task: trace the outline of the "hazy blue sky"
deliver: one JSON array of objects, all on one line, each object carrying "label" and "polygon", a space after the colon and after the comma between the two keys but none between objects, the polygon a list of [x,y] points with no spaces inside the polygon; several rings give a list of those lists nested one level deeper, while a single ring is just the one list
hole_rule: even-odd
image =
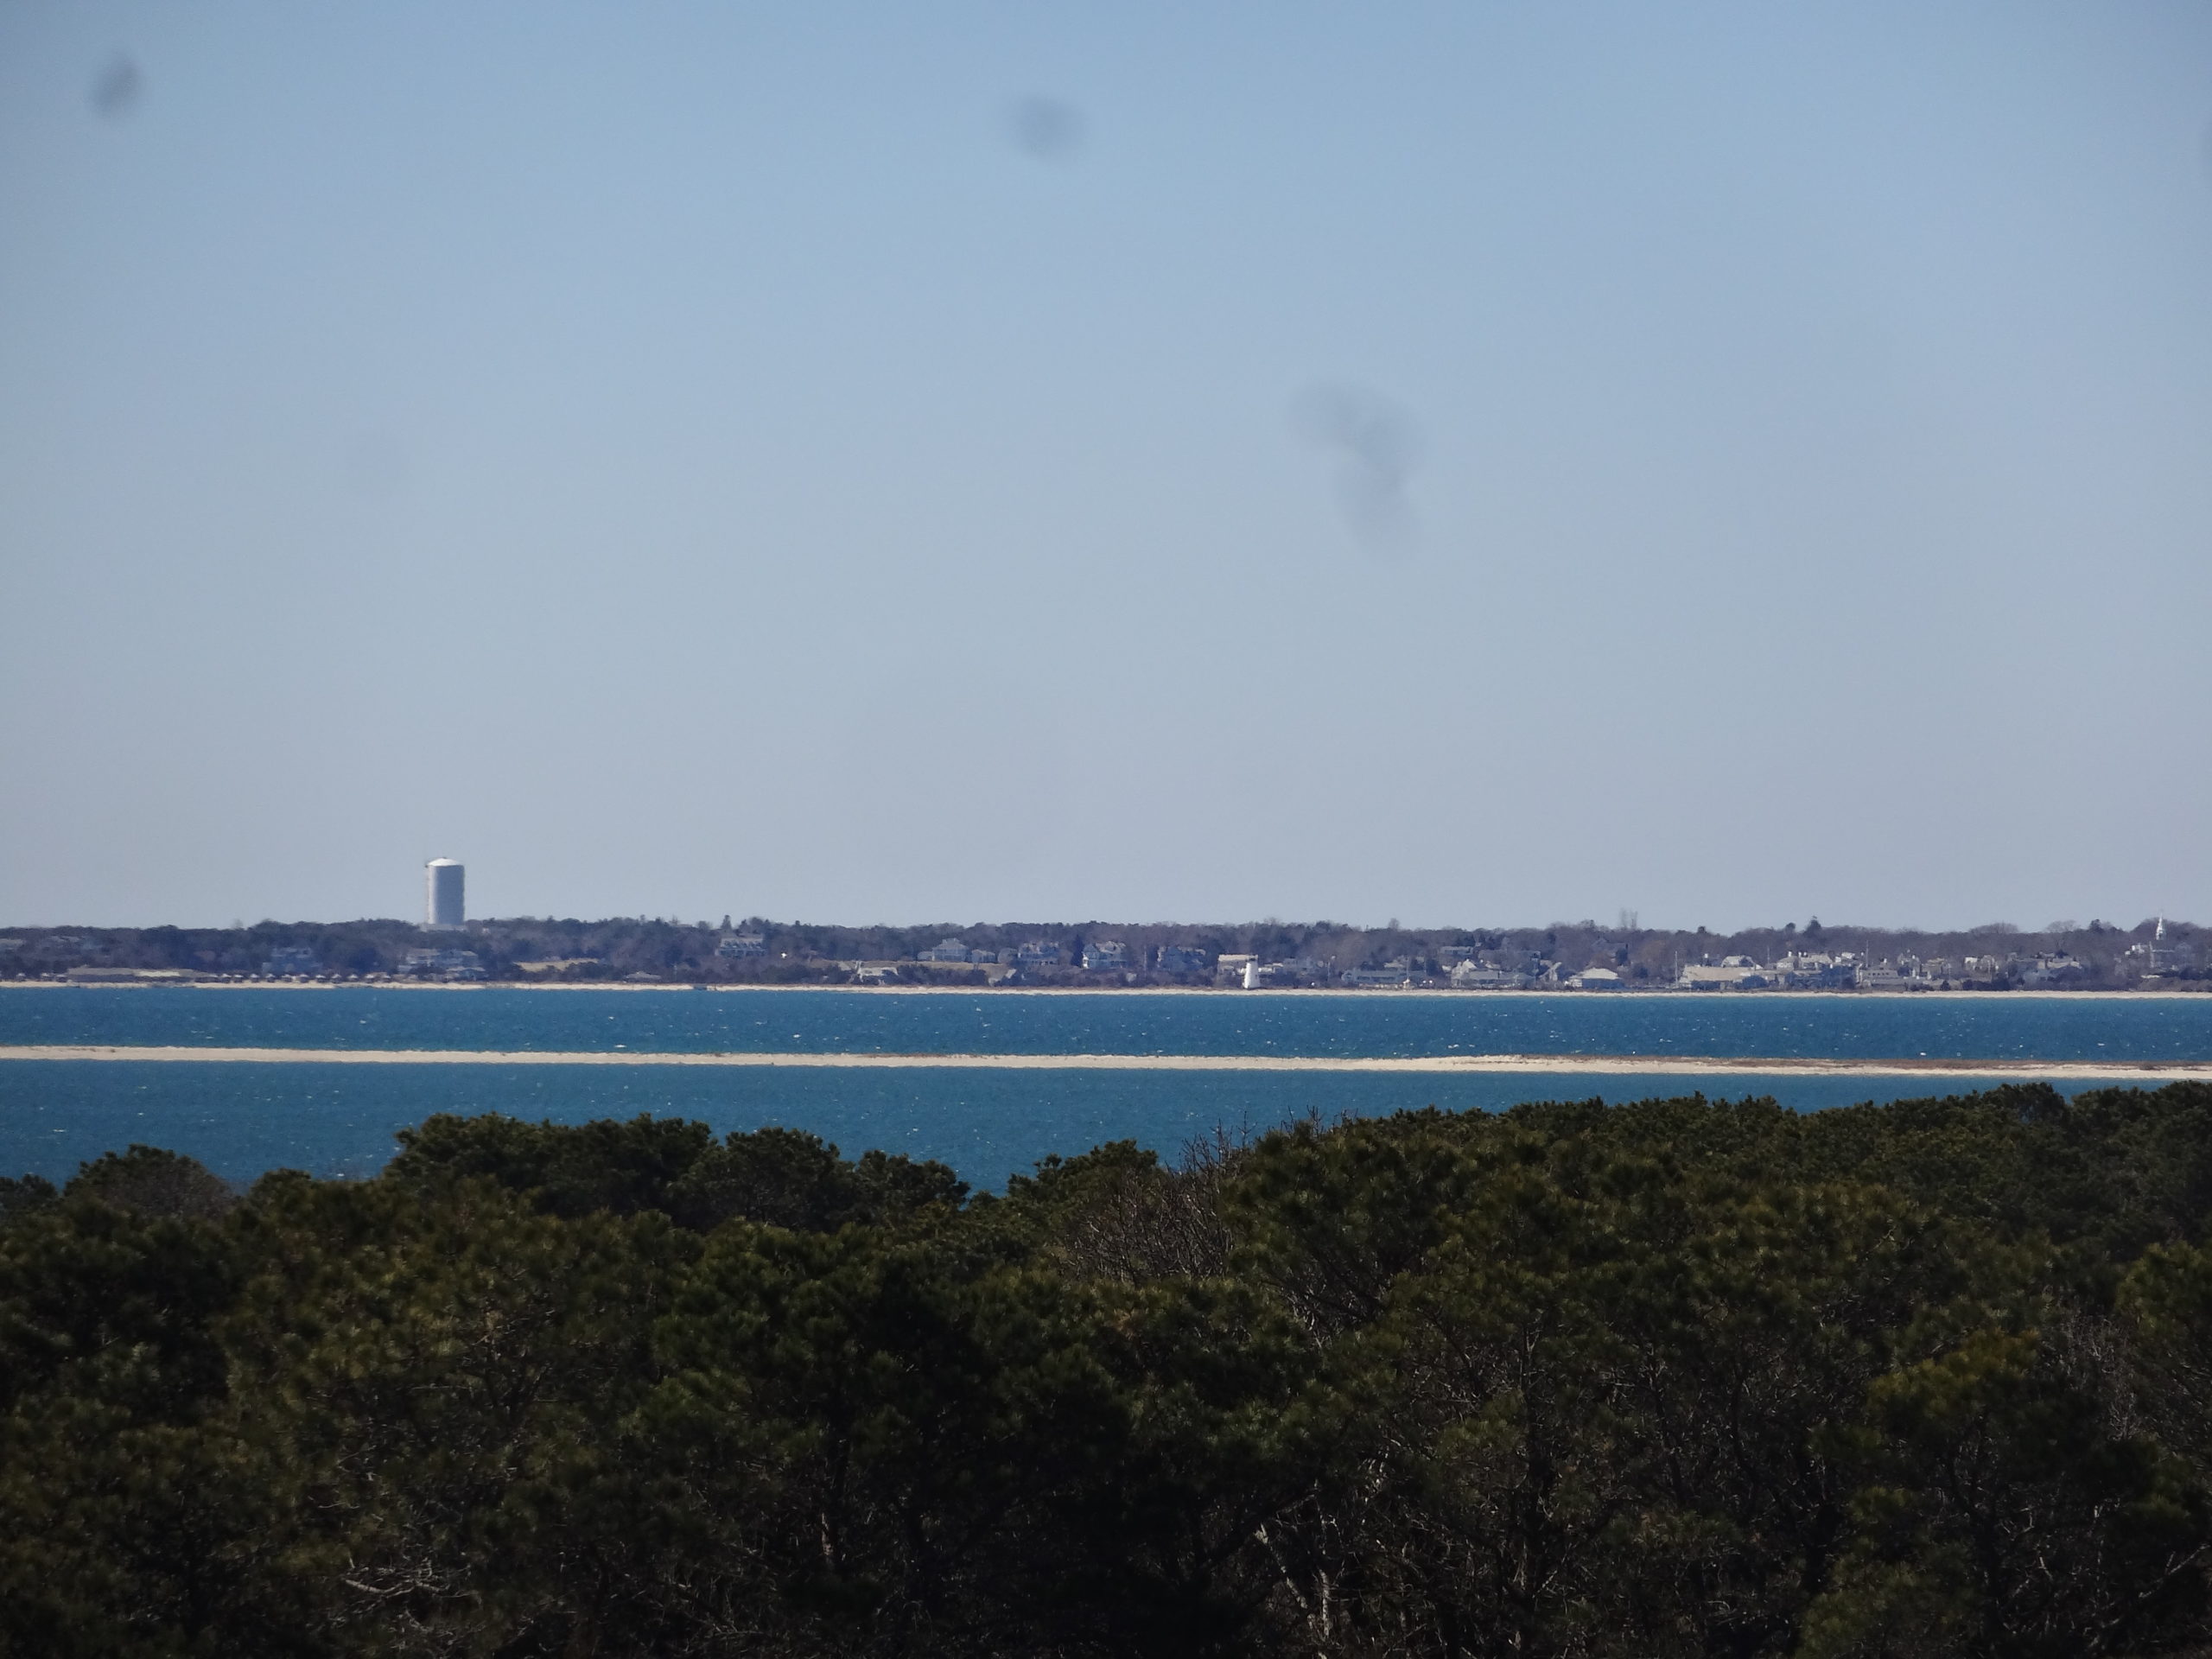
[{"label": "hazy blue sky", "polygon": [[1837,919],[1943,925],[2211,912],[2212,6],[2177,3],[1302,5],[92,4],[0,0],[0,922],[115,924],[415,914],[424,857],[466,861],[472,912],[880,918],[1289,917],[1537,925],[1634,906],[1653,926]]}]

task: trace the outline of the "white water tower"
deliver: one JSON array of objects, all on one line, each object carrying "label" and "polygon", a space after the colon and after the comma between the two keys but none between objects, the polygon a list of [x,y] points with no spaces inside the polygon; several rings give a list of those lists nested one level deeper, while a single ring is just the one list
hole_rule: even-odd
[{"label": "white water tower", "polygon": [[430,861],[426,867],[426,926],[431,928],[460,928],[464,923],[464,865],[453,860],[442,858]]}]

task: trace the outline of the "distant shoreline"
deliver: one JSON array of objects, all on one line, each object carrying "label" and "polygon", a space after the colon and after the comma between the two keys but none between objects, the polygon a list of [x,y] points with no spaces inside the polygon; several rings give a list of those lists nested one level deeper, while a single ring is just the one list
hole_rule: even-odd
[{"label": "distant shoreline", "polygon": [[1793,1001],[1809,999],[1913,1001],[1980,999],[2015,1001],[2043,1000],[2196,1000],[2212,997],[2212,992],[2132,989],[1891,990],[1845,988],[1699,991],[1664,988],[1587,992],[1571,988],[1457,989],[1446,987],[1345,987],[1043,986],[791,984],[669,982],[644,984],[608,982],[533,982],[527,981],[459,982],[390,981],[340,982],[190,980],[170,981],[0,981],[0,991],[61,989],[333,992],[343,990],[460,993],[499,991],[760,994],[827,993],[877,997],[923,995],[1054,996],[1342,997],[1363,1001],[1387,998],[1525,1000],[1538,997],[1571,997],[1579,1001],[1640,1000],[1721,1002],[1755,998]]},{"label": "distant shoreline", "polygon": [[1998,1059],[1836,1059],[1815,1058],[1507,1054],[1394,1057],[1315,1057],[1225,1055],[934,1053],[603,1051],[367,1050],[111,1045],[26,1045],[0,1047],[0,1062],[129,1062],[222,1064],[473,1065],[521,1066],[656,1066],[808,1069],[1232,1071],[1508,1075],[1916,1077],[1970,1078],[2010,1077],[2050,1081],[2212,1080],[2212,1061],[2051,1062]]}]

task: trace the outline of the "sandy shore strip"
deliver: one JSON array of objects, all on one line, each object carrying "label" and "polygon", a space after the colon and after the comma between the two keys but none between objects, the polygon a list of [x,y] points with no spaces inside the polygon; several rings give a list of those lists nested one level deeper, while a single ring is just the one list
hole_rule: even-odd
[{"label": "sandy shore strip", "polygon": [[1931,1058],[1855,1059],[1753,1057],[1491,1054],[1404,1057],[993,1053],[564,1052],[54,1045],[0,1046],[0,1061],[120,1061],[234,1064],[465,1065],[554,1066],[715,1066],[759,1068],[944,1069],[1044,1071],[1271,1071],[1454,1074],[1737,1075],[2032,1078],[2059,1082],[2212,1080],[2212,1061],[2073,1062]]}]

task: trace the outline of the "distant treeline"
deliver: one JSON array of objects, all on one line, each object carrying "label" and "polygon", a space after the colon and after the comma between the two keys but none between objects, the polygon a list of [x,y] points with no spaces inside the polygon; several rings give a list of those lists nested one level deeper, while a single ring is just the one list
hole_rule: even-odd
[{"label": "distant treeline", "polygon": [[537,1127],[499,1117],[430,1119],[373,1181],[267,1175],[240,1198],[188,1159],[137,1147],[90,1165],[60,1193],[31,1179],[0,1189],[0,1651],[22,1656],[1049,1656],[1102,1655],[2064,1656],[2203,1653],[2212,1643],[2212,1086],[2060,1095],[2041,1085],[1797,1116],[1768,1101],[1531,1104],[1497,1116],[1422,1112],[1196,1148],[1173,1169],[1127,1142],[1046,1164],[997,1197],[970,1197],[950,1170],[774,1130],[725,1138],[677,1120]]},{"label": "distant treeline", "polygon": [[[2036,982],[2082,988],[2134,988],[2151,972],[2153,919],[2123,927],[2100,921],[2054,923],[2039,933],[2001,924],[1949,933],[1796,923],[1729,933],[1642,929],[1628,916],[1610,928],[1590,919],[1533,929],[1367,928],[1327,921],[1223,925],[1049,922],[854,928],[765,920],[505,918],[435,933],[398,920],[259,925],[235,929],[17,928],[0,933],[0,977],[52,976],[97,969],[159,969],[200,974],[446,975],[432,953],[471,952],[467,975],[504,981],[849,983],[856,963],[900,963],[902,979],[984,983],[984,967],[916,961],[950,938],[993,958],[1040,942],[1058,947],[1058,963],[1023,967],[1022,981],[1074,985],[1211,984],[1218,957],[1251,955],[1268,963],[1299,963],[1306,982],[1331,983],[1345,970],[1406,963],[1410,973],[1441,975],[1467,953],[1514,969],[1554,963],[1569,974],[1596,965],[1614,969],[1630,988],[1669,986],[1683,964],[1741,956],[1765,964],[1792,952],[1853,953],[1869,965],[1911,958],[1955,964],[1953,982],[2004,988]],[[2184,988],[2205,982],[2204,930],[2169,920],[2158,972],[2164,983]],[[1123,966],[1085,971],[1085,948],[1112,941],[1124,946]],[[1162,967],[1162,949],[1195,953]]]}]

